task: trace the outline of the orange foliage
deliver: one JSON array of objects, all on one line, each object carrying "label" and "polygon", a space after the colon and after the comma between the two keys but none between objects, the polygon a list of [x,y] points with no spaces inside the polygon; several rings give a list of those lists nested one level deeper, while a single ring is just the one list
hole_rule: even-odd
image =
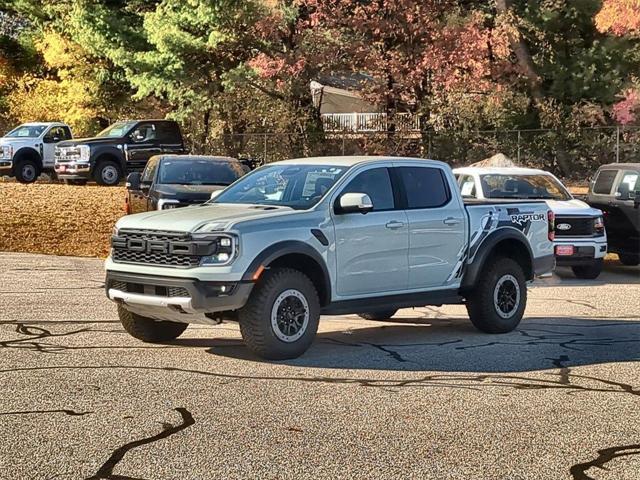
[{"label": "orange foliage", "polygon": [[601,10],[595,17],[596,26],[602,32],[609,32],[620,36],[625,35],[640,36],[640,0],[605,0]]}]

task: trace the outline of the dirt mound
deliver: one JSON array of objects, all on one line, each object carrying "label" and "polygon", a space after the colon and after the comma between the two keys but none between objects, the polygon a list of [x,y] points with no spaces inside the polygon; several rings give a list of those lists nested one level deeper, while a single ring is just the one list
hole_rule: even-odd
[{"label": "dirt mound", "polygon": [[14,251],[62,255],[107,257],[109,250],[109,242],[114,223],[123,215],[124,187],[74,186],[40,183],[25,185],[16,183],[0,182],[0,251]]}]

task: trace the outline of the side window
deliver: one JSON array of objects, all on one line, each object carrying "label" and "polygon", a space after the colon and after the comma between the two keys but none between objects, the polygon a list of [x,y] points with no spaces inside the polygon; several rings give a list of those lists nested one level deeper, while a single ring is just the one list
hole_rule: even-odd
[{"label": "side window", "polygon": [[151,123],[144,123],[137,126],[130,135],[132,139],[135,143],[144,143],[154,141],[156,138],[156,125]]},{"label": "side window", "polygon": [[177,144],[181,142],[180,136],[178,130],[177,124],[170,122],[161,122],[156,125],[157,131],[157,139],[162,143],[173,144]]},{"label": "side window", "polygon": [[374,168],[358,174],[342,191],[341,194],[350,193],[365,193],[371,198],[374,207],[372,211],[390,210],[394,209],[394,196],[389,173],[387,168]]},{"label": "side window", "polygon": [[68,140],[72,139],[72,135],[71,131],[69,127],[62,127],[64,134],[63,138],[66,140]]},{"label": "side window", "polygon": [[158,168],[160,161],[158,157],[152,157],[148,162],[144,170],[143,174],[141,178],[141,182],[152,183],[155,177],[155,174]]},{"label": "side window", "polygon": [[629,198],[629,193],[633,193],[640,188],[640,184],[638,181],[639,174],[637,172],[625,171],[623,175],[620,183],[617,188],[616,192],[618,197],[625,199]]},{"label": "side window", "polygon": [[476,198],[476,183],[473,177],[469,175],[465,175],[460,177],[459,182],[461,194],[463,197],[470,198]]},{"label": "side window", "polygon": [[613,184],[618,173],[618,170],[601,170],[596,179],[593,189],[593,193],[597,194],[608,195],[610,194]]},{"label": "side window", "polygon": [[66,140],[64,128],[60,127],[52,127],[46,134],[44,138],[50,141],[54,141],[54,139],[58,139],[56,141]]},{"label": "side window", "polygon": [[404,186],[407,198],[407,208],[411,209],[430,208],[440,207],[448,203],[450,196],[449,189],[441,170],[437,168],[425,167],[398,167],[399,174]]}]

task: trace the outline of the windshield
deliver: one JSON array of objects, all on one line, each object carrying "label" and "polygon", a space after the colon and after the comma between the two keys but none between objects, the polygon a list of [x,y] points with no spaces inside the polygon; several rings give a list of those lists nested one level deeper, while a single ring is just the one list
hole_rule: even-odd
[{"label": "windshield", "polygon": [[42,134],[46,127],[46,125],[21,125],[13,130],[6,134],[6,137],[13,138],[37,138]]},{"label": "windshield", "polygon": [[116,122],[105,129],[96,135],[96,137],[116,138],[123,137],[137,122]]},{"label": "windshield", "polygon": [[550,175],[518,175],[496,174],[480,175],[481,183],[485,198],[508,199],[538,199],[571,200],[571,196],[560,182]]},{"label": "windshield", "polygon": [[262,167],[249,174],[224,191],[215,199],[214,203],[228,203],[257,204],[283,206],[299,209],[307,209],[315,205],[345,172],[347,167],[324,165],[293,165],[281,164]]},{"label": "windshield", "polygon": [[160,165],[158,179],[158,183],[163,184],[206,185],[219,185],[226,186],[232,183],[245,173],[240,163],[200,160],[195,160],[188,158],[184,159],[175,159],[163,160]]}]

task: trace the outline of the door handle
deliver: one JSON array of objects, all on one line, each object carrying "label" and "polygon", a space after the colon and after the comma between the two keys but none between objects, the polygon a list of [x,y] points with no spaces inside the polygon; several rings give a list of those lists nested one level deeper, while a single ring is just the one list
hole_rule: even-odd
[{"label": "door handle", "polygon": [[449,217],[443,220],[443,222],[444,224],[449,225],[456,225],[460,223],[462,221],[459,219],[457,219],[453,217]]},{"label": "door handle", "polygon": [[391,221],[387,223],[386,223],[385,227],[389,229],[398,229],[404,227],[405,224],[402,222],[395,221]]}]

